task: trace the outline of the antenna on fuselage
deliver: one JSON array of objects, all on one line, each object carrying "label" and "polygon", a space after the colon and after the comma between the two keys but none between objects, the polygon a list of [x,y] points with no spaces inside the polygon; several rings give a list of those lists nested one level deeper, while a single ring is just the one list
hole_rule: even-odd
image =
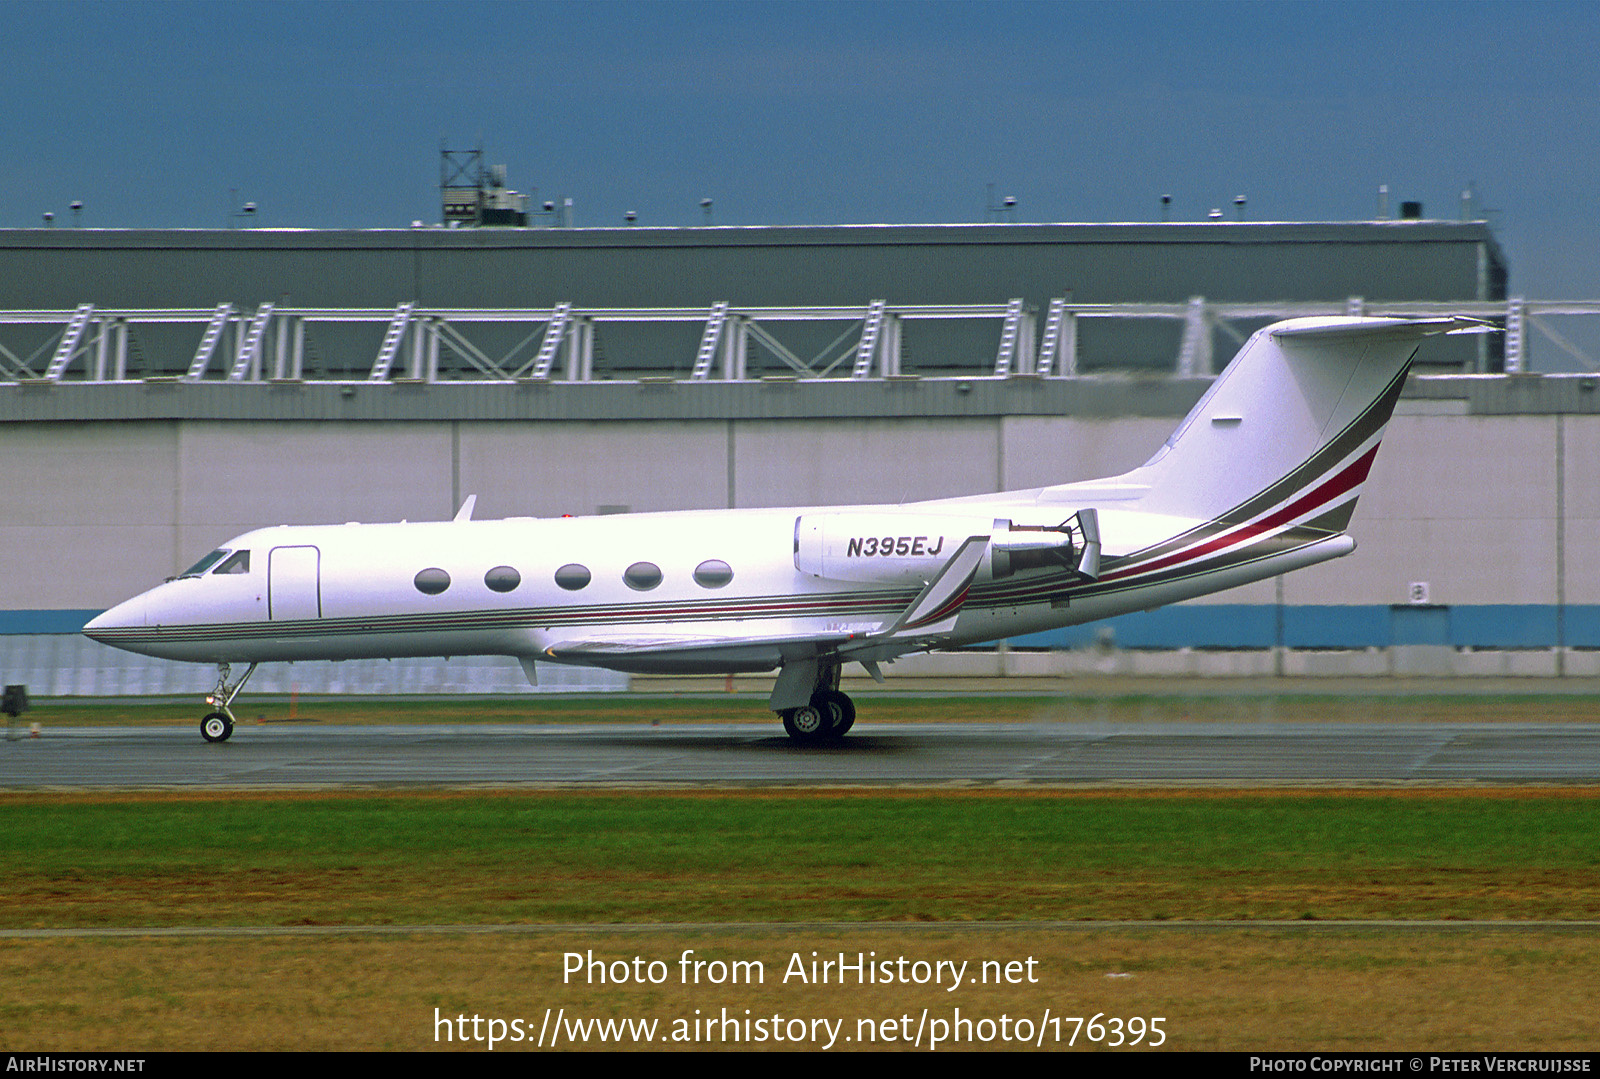
[{"label": "antenna on fuselage", "polygon": [[476,494],[472,494],[467,497],[456,514],[453,519],[454,522],[461,522],[470,521],[475,507],[476,498]]}]

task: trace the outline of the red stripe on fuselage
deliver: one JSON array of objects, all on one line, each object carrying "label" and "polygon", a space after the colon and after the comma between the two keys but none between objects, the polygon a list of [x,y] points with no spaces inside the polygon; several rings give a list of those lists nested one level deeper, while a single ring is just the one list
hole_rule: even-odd
[{"label": "red stripe on fuselage", "polygon": [[1153,572],[1208,555],[1244,540],[1253,539],[1315,509],[1334,501],[1364,482],[1378,449],[1376,443],[1370,450],[1340,473],[1302,497],[1269,516],[1226,532],[1200,545],[1148,564],[1133,566],[1104,575],[1101,581],[1110,581],[1133,575]]}]

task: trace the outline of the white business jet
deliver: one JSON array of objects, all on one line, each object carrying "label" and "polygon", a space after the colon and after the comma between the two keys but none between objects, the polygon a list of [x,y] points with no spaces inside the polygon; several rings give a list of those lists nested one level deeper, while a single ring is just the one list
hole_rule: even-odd
[{"label": "white business jet", "polygon": [[[841,737],[855,721],[855,705],[839,688],[841,667],[855,661],[881,682],[880,665],[906,654],[1000,639],[1139,611],[1256,581],[1348,554],[1355,542],[1344,533],[1421,338],[1479,326],[1467,319],[1319,317],[1283,321],[1257,332],[1147,464],[1115,478],[906,505],[668,512],[591,518],[471,520],[472,498],[450,522],[277,527],[248,532],[212,552],[184,573],[98,616],[83,631],[97,641],[150,656],[218,664],[218,682],[200,731],[209,742],[231,737],[233,699],[261,661],[504,654],[519,658],[531,680],[538,660],[657,675],[778,671],[769,702],[792,739],[805,743]],[[244,676],[230,683],[231,664],[249,664]]]}]

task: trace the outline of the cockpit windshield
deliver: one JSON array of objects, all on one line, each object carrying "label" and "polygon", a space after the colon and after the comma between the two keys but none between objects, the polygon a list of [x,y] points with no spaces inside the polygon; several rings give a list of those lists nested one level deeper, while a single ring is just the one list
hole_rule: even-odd
[{"label": "cockpit windshield", "polygon": [[230,553],[225,549],[218,549],[208,554],[188,569],[177,576],[181,578],[201,575]]},{"label": "cockpit windshield", "polygon": [[234,575],[242,575],[250,573],[250,551],[246,549],[231,551],[225,548],[212,551],[188,569],[174,578],[168,580],[202,576],[208,573]]},{"label": "cockpit windshield", "polygon": [[248,574],[250,566],[250,550],[240,550],[235,552],[223,562],[212,572],[219,575],[230,574]]}]

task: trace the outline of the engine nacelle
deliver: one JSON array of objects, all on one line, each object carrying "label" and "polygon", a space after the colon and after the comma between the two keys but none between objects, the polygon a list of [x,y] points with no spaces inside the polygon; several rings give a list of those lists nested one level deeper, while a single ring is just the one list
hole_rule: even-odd
[{"label": "engine nacelle", "polygon": [[987,525],[979,519],[946,515],[837,513],[808,515],[796,519],[793,562],[799,571],[832,580],[886,584],[924,584],[934,578],[964,540],[975,535],[988,539],[989,555],[980,576],[986,579],[1006,578],[1019,570],[1051,566],[1075,566],[1075,542],[1070,524],[1018,526],[1009,520],[994,520]]},{"label": "engine nacelle", "polygon": [[799,571],[831,580],[888,584],[922,584],[932,580],[968,536],[987,536],[991,529],[979,518],[944,515],[839,513],[807,515],[796,519],[793,562]]}]

